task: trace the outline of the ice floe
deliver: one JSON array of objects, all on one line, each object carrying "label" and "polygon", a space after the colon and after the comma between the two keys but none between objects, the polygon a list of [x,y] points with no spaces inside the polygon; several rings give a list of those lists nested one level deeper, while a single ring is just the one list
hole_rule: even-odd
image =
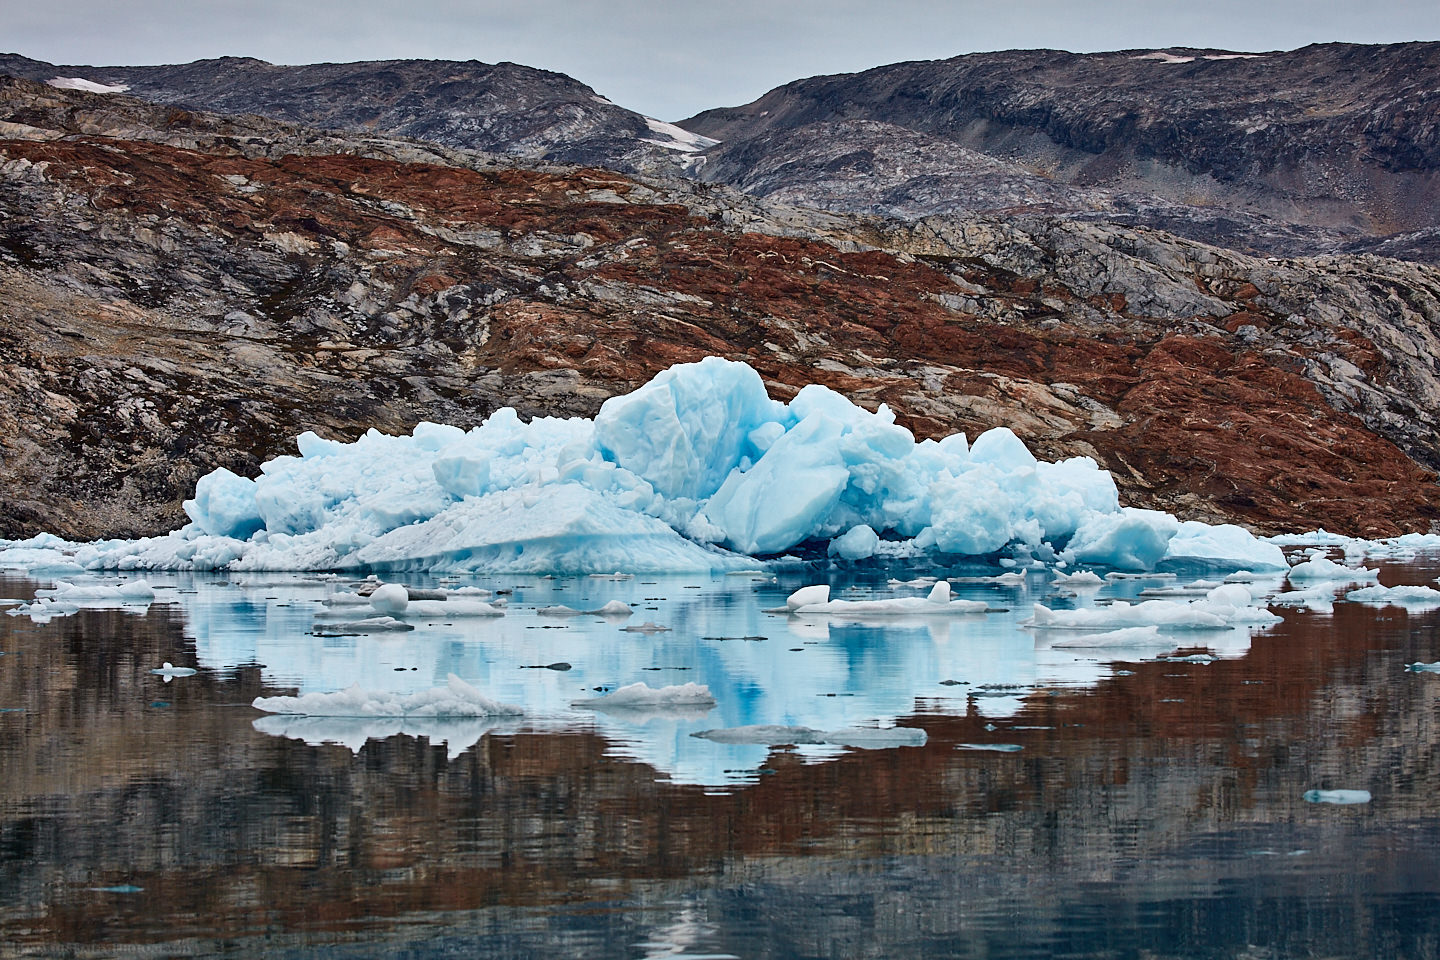
[{"label": "ice floe", "polygon": [[1098,632],[1138,627],[1153,626],[1169,629],[1221,629],[1243,625],[1261,625],[1279,622],[1283,618],[1256,604],[1248,589],[1239,583],[1212,587],[1203,598],[1186,602],[1158,599],[1134,603],[1119,601],[1103,606],[1058,611],[1036,602],[1032,616],[1022,625],[1039,630],[1082,630]]},{"label": "ice floe", "polygon": [[1353,602],[1376,605],[1390,605],[1411,608],[1427,608],[1440,607],[1440,591],[1424,586],[1407,585],[1388,587],[1378,585],[1351,591],[1345,594],[1345,600]]},{"label": "ice floe", "polygon": [[914,616],[947,616],[989,613],[990,607],[986,602],[951,598],[950,584],[946,581],[937,581],[926,597],[903,597],[872,600],[830,600],[828,584],[802,588],[787,599],[787,609],[790,614],[800,616],[846,616],[869,617]]}]

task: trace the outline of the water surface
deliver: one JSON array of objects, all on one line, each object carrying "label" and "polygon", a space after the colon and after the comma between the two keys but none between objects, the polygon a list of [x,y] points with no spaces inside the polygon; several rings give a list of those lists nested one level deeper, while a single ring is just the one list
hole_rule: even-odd
[{"label": "water surface", "polygon": [[[314,576],[153,577],[160,595],[147,609],[85,611],[44,624],[0,618],[0,956],[285,956],[1184,957],[1435,956],[1440,953],[1439,675],[1405,671],[1406,663],[1440,660],[1437,613],[1337,603],[1332,615],[1290,610],[1274,628],[1182,634],[1140,650],[1068,650],[1018,626],[1034,602],[1084,605],[1137,594],[1139,582],[1064,597],[1038,570],[1021,587],[956,586],[1002,612],[973,617],[852,623],[765,613],[814,576],[601,579],[520,577],[464,581],[509,593],[506,617],[429,623],[402,635],[320,636],[333,612],[320,603],[350,583]],[[404,693],[439,686],[451,673],[527,714],[506,722],[292,720],[255,711],[254,697],[362,687]],[[924,729],[924,746],[883,749],[714,743],[691,733],[749,724]],[[710,711],[607,713],[583,702],[633,682],[708,685],[717,702]],[[862,598],[923,593],[873,576],[834,580],[834,595]],[[629,619],[542,617],[536,610],[557,603],[590,610],[617,598],[636,609]],[[1423,562],[1385,567],[1384,583],[1428,583],[1437,570]],[[1312,790],[1369,790],[1371,802],[1341,805],[1306,802]],[[0,580],[0,596],[24,598],[45,581]],[[167,682],[149,671],[167,661],[199,672]],[[667,632],[624,632],[649,620]]]}]

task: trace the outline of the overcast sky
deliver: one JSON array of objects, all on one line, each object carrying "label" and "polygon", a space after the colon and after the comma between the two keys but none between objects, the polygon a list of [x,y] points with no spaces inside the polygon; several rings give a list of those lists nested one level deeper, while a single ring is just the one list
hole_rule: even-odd
[{"label": "overcast sky", "polygon": [[1245,51],[1290,49],[1317,41],[1384,42],[1440,39],[1440,0],[1116,0],[1104,4],[1075,0],[958,0],[948,3],[919,0],[467,0],[179,0],[4,0],[0,22],[0,50],[56,63],[121,65],[182,62],[225,55],[248,56],[287,64],[401,58],[507,60],[570,74],[617,103],[666,120],[680,119],[708,107],[744,104],[783,82],[819,74],[849,72],[903,60],[944,58],[970,52],[1022,48],[1054,48],[1082,52],[1175,46],[1211,47]]}]

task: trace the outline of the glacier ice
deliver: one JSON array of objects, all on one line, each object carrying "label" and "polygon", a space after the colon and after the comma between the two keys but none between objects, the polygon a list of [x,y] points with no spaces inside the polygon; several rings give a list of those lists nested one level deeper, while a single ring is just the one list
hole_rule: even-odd
[{"label": "glacier ice", "polygon": [[71,545],[50,537],[0,545],[0,565],[67,565],[99,570],[362,570],[429,573],[716,572],[753,568],[756,560],[813,545],[846,562],[940,554],[993,555],[1029,563],[1034,556],[1143,572],[1168,561],[1264,571],[1288,569],[1279,547],[1234,526],[1181,522],[1167,513],[1122,507],[1111,475],[1085,456],[1052,463],[1037,460],[1011,430],[1000,425],[969,441],[964,434],[918,442],[884,404],[871,413],[822,385],[805,386],[787,404],[769,397],[759,373],[744,363],[714,357],[671,367],[631,393],[606,400],[594,420],[540,417],[526,423],[507,407],[472,429],[421,422],[408,437],[370,431],[349,444],[302,433],[297,454],[269,460],[253,480],[220,468],[200,480],[185,507],[190,523],[165,537]]}]

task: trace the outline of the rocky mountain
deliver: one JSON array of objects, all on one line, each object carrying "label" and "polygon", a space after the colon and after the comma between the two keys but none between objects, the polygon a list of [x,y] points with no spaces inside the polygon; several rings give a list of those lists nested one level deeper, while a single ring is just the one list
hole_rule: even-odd
[{"label": "rocky mountain", "polygon": [[705,153],[698,176],[783,201],[909,217],[961,212],[1040,212],[1150,226],[1251,252],[1285,254],[1370,250],[1433,262],[1440,253],[1440,43],[1378,45],[1324,44],[1287,52],[1253,53],[1181,49],[1084,54],[1049,51],[1014,51],[890,65],[851,75],[818,77],[787,84],[744,106],[706,111],[680,125],[723,142]]},{"label": "rocky mountain", "polygon": [[614,104],[584,84],[565,75],[515,64],[416,60],[282,66],[250,58],[228,57],[179,65],[115,67],[56,65],[15,55],[0,55],[0,74],[93,90],[99,86],[162,104],[228,115],[250,114],[309,127],[415,138],[448,147],[483,150],[531,160],[597,165],[618,169],[679,168],[687,154],[711,142]]},{"label": "rocky mountain", "polygon": [[667,365],[715,354],[749,361],[780,398],[817,379],[869,406],[885,401],[921,437],[1010,425],[1042,456],[1092,455],[1114,472],[1126,501],[1204,520],[1237,520],[1263,531],[1323,527],[1370,536],[1429,529],[1440,515],[1437,355],[1440,270],[1367,255],[1279,261],[1255,258],[1160,233],[1051,217],[932,217],[910,223],[767,204],[724,187],[572,166],[538,165],[388,136],[343,136],[251,117],[228,118],[16,79],[0,83],[0,537],[50,531],[82,538],[168,530],[197,477],[220,464],[249,475],[306,429],[346,440],[371,427],[396,433],[425,418],[469,426],[504,404],[527,416],[593,414],[605,397],[636,386]]},{"label": "rocky mountain", "polygon": [[394,61],[287,66],[231,57],[179,65],[133,67],[56,65],[12,55],[0,55],[0,74],[113,90],[185,109],[260,116],[322,129],[423,139],[444,146],[661,176],[688,175],[784,203],[912,219],[939,214],[1036,214],[1148,227],[1261,256],[1363,252],[1440,263],[1440,43],[1378,45],[1327,44],[1268,54],[1182,49],[1083,54],[1054,51],[1013,51],[889,65],[856,74],[796,80],[745,106],[710,110],[670,126],[617,106],[571,77],[509,63]]}]

